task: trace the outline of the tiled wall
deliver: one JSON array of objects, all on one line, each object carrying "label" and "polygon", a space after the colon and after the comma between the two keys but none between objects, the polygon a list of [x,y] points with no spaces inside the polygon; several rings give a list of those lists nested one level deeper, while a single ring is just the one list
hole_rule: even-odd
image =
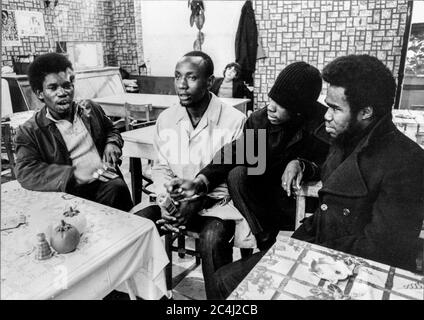
[{"label": "tiled wall", "polygon": [[135,2],[134,0],[135,21],[135,36],[137,51],[137,65],[141,65],[144,61],[143,39],[142,34],[142,11],[141,0],[136,0]]},{"label": "tiled wall", "polygon": [[259,36],[268,58],[257,62],[255,76],[255,90],[256,98],[259,107],[263,107],[268,100],[267,94],[279,72],[289,63],[302,60],[309,62],[322,70],[323,66],[338,56],[354,53],[358,54],[367,53],[378,57],[391,69],[396,77],[398,72],[403,38],[406,25],[407,9],[407,1],[385,1],[379,0],[365,1],[288,1],[254,0],[254,7]]},{"label": "tiled wall", "polygon": [[21,45],[8,47],[2,46],[2,65],[12,65],[12,55],[39,54],[56,50],[56,41],[99,41],[103,43],[105,65],[118,65],[135,72],[137,64],[137,53],[135,47],[135,29],[133,0],[123,0],[119,1],[109,0],[60,0],[58,5],[54,10],[52,4],[46,9],[40,0],[2,0],[2,9],[36,11],[43,13],[46,32],[46,37],[21,37]]},{"label": "tiled wall", "polygon": [[[322,69],[324,65],[336,57],[351,53],[369,53],[382,59],[397,77],[403,37],[406,23],[407,1],[385,1],[381,0],[367,1],[294,1],[254,0],[254,6],[260,39],[268,58],[258,61],[255,74],[255,94],[258,107],[263,107],[268,100],[267,93],[272,85],[276,76],[287,64],[295,61],[304,60]],[[11,56],[32,53],[38,54],[56,49],[55,41],[101,41],[104,45],[104,57],[106,65],[120,65],[130,72],[137,72],[137,68],[143,59],[143,50],[142,46],[140,1],[128,0],[60,0],[56,9],[45,9],[40,0],[2,0],[2,8],[14,10],[26,10],[43,12],[48,37],[23,37],[19,46],[6,47],[2,46],[2,65],[11,65]]]},{"label": "tiled wall", "polygon": [[138,63],[137,58],[137,47],[136,36],[135,19],[134,0],[124,0],[116,1],[112,0],[111,24],[112,30],[112,35],[107,37],[108,42],[111,46],[110,50],[108,50],[116,60],[115,60],[113,65],[118,65],[130,72],[136,72]]}]

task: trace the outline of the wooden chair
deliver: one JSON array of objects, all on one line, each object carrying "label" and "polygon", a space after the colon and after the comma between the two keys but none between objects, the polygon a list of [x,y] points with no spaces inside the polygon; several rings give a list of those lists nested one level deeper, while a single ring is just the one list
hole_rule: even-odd
[{"label": "wooden chair", "polygon": [[[167,266],[165,271],[166,277],[167,286],[168,290],[172,290],[184,277],[200,264],[201,260],[199,248],[200,246],[200,234],[197,232],[187,230],[183,230],[180,234],[167,234],[165,237],[165,248],[170,262]],[[172,252],[178,252],[178,256],[181,258],[184,258],[186,254],[195,257],[195,262],[192,266],[188,268],[183,272],[174,278],[172,278]],[[195,244],[194,250],[186,248],[185,243],[185,236],[189,237],[194,238]],[[253,249],[247,248],[246,249],[240,248],[241,256],[243,258],[253,255]],[[177,246],[172,244],[177,240]]]},{"label": "wooden chair", "polygon": [[[125,113],[125,127],[126,131],[132,130],[143,127],[154,125],[156,121],[150,119],[150,113],[152,109],[152,104],[142,104],[138,105],[132,104],[126,102],[124,105]],[[151,179],[142,174],[142,167],[140,158],[130,158],[130,172],[141,172],[142,181],[145,181],[147,182],[143,186],[143,182],[141,182],[140,186],[138,181],[131,180],[132,186],[132,190],[134,190],[133,199],[136,204],[141,202],[141,192],[149,195],[153,193],[146,188],[154,182]],[[151,165],[151,161],[149,161],[149,165]]]},{"label": "wooden chair", "polygon": [[[201,259],[199,250],[200,242],[200,234],[197,232],[187,230],[183,230],[180,234],[169,234],[165,235],[165,249],[168,256],[170,262],[167,266],[165,271],[166,277],[166,281],[168,290],[172,290],[179,282],[185,278],[185,276],[198,266],[200,265]],[[178,252],[178,256],[181,258],[184,258],[186,254],[195,257],[195,263],[177,276],[173,278],[172,275],[172,252]],[[185,243],[185,236],[189,237],[194,238],[195,244],[194,250],[186,248]],[[240,248],[242,258],[250,256],[253,254],[253,249],[244,249]],[[177,245],[172,245],[177,239]]]},{"label": "wooden chair", "polygon": [[[7,166],[8,166],[11,172],[11,178],[15,180],[15,175],[14,170],[15,166],[14,147],[12,140],[12,130],[9,123],[1,123],[1,152],[6,154],[9,162]],[[3,170],[3,163],[2,165],[2,172]]]},{"label": "wooden chair", "polygon": [[309,216],[314,213],[306,213],[306,197],[318,197],[318,192],[322,187],[321,181],[317,182],[311,182],[303,184],[300,189],[296,193],[296,208],[295,227],[296,230],[299,227],[303,219]]},{"label": "wooden chair", "polygon": [[[165,249],[169,259],[169,262],[165,269],[166,281],[167,287],[170,291],[194,269],[201,263],[199,249],[200,241],[200,237],[199,233],[191,231],[183,230],[180,234],[170,233],[165,235]],[[187,254],[195,257],[195,263],[184,271],[174,278],[172,276],[172,252],[178,252],[178,255],[180,258],[184,258],[186,253]],[[185,236],[194,238],[195,244],[194,250],[185,247]],[[177,246],[172,245],[177,239]]]},{"label": "wooden chair", "polygon": [[145,104],[137,105],[126,102],[124,105],[125,113],[125,126],[127,131],[155,124],[156,121],[150,119],[150,113],[152,110],[152,104]]}]

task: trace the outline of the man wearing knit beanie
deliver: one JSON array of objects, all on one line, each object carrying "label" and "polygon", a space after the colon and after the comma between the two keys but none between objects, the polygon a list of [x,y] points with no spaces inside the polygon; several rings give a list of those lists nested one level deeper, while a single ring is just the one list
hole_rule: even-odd
[{"label": "man wearing knit beanie", "polygon": [[296,62],[287,66],[278,76],[268,95],[275,103],[294,113],[298,113],[307,114],[316,111],[313,107],[322,89],[322,81],[320,73],[316,68],[305,62]]},{"label": "man wearing knit beanie", "polygon": [[[269,102],[268,106],[251,114],[244,127],[244,137],[223,147],[215,156],[212,162],[198,173],[196,179],[189,181],[172,181],[170,190],[171,194],[176,200],[196,194],[201,194],[211,190],[226,180],[235,206],[248,221],[251,231],[256,237],[257,247],[261,250],[267,250],[274,242],[279,230],[294,230],[295,210],[295,201],[285,193],[281,185],[281,179],[287,164],[292,160],[305,158],[318,165],[324,161],[328,151],[328,141],[325,135],[321,137],[315,136],[314,132],[323,122],[326,108],[317,101],[322,85],[321,74],[316,68],[305,62],[294,62],[281,71],[269,93]],[[237,152],[241,143],[245,143],[246,155],[241,163],[240,156]],[[249,150],[257,150],[257,163],[249,163]],[[228,163],[226,158],[228,154],[232,154],[232,162]],[[316,169],[308,166],[308,170]],[[221,296],[217,293],[216,299]],[[302,165],[297,160],[297,165]]]}]

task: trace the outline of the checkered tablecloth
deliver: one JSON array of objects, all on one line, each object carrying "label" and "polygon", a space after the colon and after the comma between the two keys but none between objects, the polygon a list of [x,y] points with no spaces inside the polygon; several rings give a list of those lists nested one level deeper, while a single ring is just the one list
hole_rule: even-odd
[{"label": "checkered tablecloth", "polygon": [[[331,300],[335,299],[340,300],[354,299],[363,300],[424,300],[424,277],[407,271],[316,245],[279,235],[275,244],[250,272],[247,276],[232,293],[228,299],[233,300],[312,300],[320,299]],[[343,261],[353,272],[347,279],[333,283],[320,278],[310,271],[311,262],[325,257]]]}]

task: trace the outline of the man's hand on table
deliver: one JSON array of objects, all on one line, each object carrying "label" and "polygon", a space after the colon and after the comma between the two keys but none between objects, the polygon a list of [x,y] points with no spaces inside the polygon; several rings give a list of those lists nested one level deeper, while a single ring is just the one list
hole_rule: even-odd
[{"label": "man's hand on table", "polygon": [[289,198],[292,194],[293,190],[295,191],[300,189],[300,185],[303,177],[303,171],[302,166],[300,160],[291,160],[287,165],[283,174],[282,179],[282,185],[283,189],[287,192]]}]

